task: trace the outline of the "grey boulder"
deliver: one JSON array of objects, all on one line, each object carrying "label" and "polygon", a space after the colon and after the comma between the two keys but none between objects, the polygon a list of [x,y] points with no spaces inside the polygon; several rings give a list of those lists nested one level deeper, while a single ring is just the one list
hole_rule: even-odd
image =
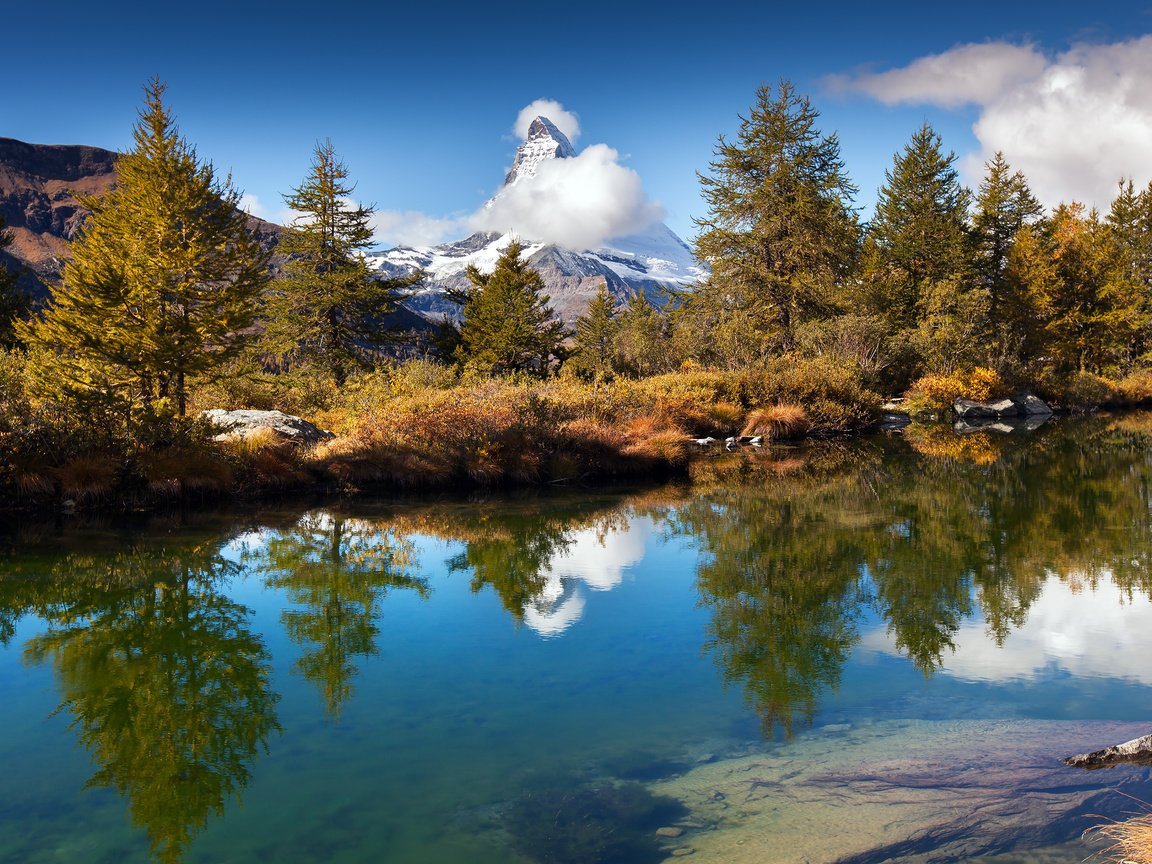
[{"label": "grey boulder", "polygon": [[336,437],[332,432],[321,429],[303,418],[275,411],[245,409],[235,410],[212,409],[201,412],[203,416],[223,430],[214,440],[221,441],[236,438],[249,438],[266,430],[270,430],[282,440],[299,444],[313,444]]}]

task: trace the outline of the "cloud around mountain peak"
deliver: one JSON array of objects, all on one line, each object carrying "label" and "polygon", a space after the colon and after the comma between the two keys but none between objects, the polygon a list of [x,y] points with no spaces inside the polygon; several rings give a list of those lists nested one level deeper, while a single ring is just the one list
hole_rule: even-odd
[{"label": "cloud around mountain peak", "polygon": [[513,127],[513,132],[520,141],[527,140],[532,121],[538,117],[543,116],[552,122],[573,144],[580,135],[580,125],[578,115],[564,108],[561,103],[555,100],[541,98],[533,101],[520,110]]},{"label": "cloud around mountain peak", "polygon": [[[529,129],[536,117],[543,117],[571,141],[580,134],[578,116],[554,100],[538,99],[521,109],[513,128],[522,141],[515,165],[527,164],[526,170],[498,190],[492,199],[468,216],[437,218],[418,213],[385,211],[377,212],[374,224],[379,242],[425,247],[470,231],[512,232],[527,240],[553,244],[575,251],[596,249],[610,240],[640,232],[664,219],[664,207],[649,198],[636,171],[622,164],[619,152],[606,144],[593,144],[572,156],[567,148],[540,148],[541,140],[528,141]],[[535,156],[524,159],[524,147],[537,147]]]}]

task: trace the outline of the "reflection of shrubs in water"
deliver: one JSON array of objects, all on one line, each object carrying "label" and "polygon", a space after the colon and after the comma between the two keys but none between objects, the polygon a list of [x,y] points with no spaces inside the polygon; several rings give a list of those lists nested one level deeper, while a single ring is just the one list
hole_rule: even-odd
[{"label": "reflection of shrubs in water", "polygon": [[914,450],[921,455],[932,459],[981,465],[990,465],[998,460],[1001,448],[988,432],[979,431],[963,435],[956,434],[950,426],[922,426],[912,425],[905,430],[905,438]]},{"label": "reflection of shrubs in water", "polygon": [[515,850],[532,860],[549,864],[648,864],[664,860],[668,854],[656,842],[655,829],[687,814],[686,809],[676,799],[654,795],[637,783],[606,784],[581,788],[555,788],[528,792],[510,806],[505,815],[505,826],[512,836]]}]

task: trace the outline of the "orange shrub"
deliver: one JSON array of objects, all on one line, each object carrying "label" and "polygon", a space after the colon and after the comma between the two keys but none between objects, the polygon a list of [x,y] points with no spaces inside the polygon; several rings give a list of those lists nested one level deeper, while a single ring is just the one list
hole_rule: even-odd
[{"label": "orange shrub", "polygon": [[779,404],[760,409],[755,409],[748,416],[742,434],[746,436],[762,436],[769,439],[778,440],[793,439],[803,437],[808,431],[810,427],[808,416],[804,408],[793,404]]},{"label": "orange shrub", "polygon": [[945,410],[951,407],[956,399],[962,398],[982,402],[1004,395],[1007,389],[996,370],[976,366],[973,370],[955,372],[947,374],[932,374],[924,376],[913,383],[905,395],[907,407],[911,410]]}]

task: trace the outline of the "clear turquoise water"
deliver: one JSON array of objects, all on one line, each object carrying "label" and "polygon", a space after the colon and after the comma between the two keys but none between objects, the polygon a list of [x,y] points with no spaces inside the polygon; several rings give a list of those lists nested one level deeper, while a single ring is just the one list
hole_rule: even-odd
[{"label": "clear turquoise water", "polygon": [[[361,501],[109,521],[10,522],[0,540],[0,862],[508,862],[576,860],[563,830],[552,850],[523,836],[523,802],[572,800],[579,790],[629,781],[679,799],[691,811],[686,837],[652,847],[652,824],[635,828],[641,844],[600,860],[659,860],[679,844],[696,850],[695,860],[725,860],[723,837],[783,837],[751,797],[740,815],[704,813],[691,796],[727,764],[750,758],[795,759],[811,774],[779,782],[777,814],[790,808],[829,833],[863,792],[826,742],[863,747],[865,729],[889,748],[907,733],[910,753],[938,730],[975,737],[959,751],[979,766],[989,722],[1032,747],[1019,763],[997,750],[997,785],[1044,784],[1047,813],[985,816],[966,829],[972,838],[868,849],[788,842],[798,860],[1081,860],[1089,851],[1075,839],[1092,813],[1116,808],[1110,788],[1139,797],[1149,791],[1146,768],[1085,774],[1058,767],[1067,747],[1093,749],[1147,732],[1151,704],[1152,467],[1143,424],[1131,418],[1059,424],[1023,440],[970,438],[963,453],[947,439],[842,442],[705,465],[693,488],[418,502]],[[746,860],[785,860],[777,845]]]}]

